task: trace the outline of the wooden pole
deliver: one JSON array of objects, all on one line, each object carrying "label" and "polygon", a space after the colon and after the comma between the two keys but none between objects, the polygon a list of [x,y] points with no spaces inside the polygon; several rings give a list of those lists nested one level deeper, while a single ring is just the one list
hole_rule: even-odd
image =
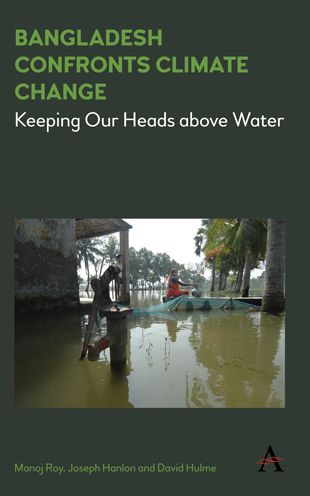
[{"label": "wooden pole", "polygon": [[120,231],[120,253],[122,256],[122,288],[120,298],[120,303],[125,304],[130,304],[129,279],[129,234],[128,230],[125,231]]}]

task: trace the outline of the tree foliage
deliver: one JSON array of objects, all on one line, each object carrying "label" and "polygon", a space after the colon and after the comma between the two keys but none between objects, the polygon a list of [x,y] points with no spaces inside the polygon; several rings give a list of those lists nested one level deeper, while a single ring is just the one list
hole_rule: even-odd
[{"label": "tree foliage", "polygon": [[[204,274],[204,264],[198,264],[186,267],[170,257],[167,253],[154,253],[144,247],[138,250],[130,246],[129,251],[129,263],[130,285],[132,289],[157,289],[165,288],[167,278],[172,268],[178,268],[179,276],[184,282],[195,282],[196,284],[207,283]],[[119,252],[119,244],[116,236],[111,235],[101,238],[97,238],[81,240],[77,241],[77,258],[79,268],[84,263],[88,281],[87,290],[92,276],[100,277],[104,265],[114,263]]]},{"label": "tree foliage", "polygon": [[204,253],[206,265],[212,268],[212,279],[211,287],[214,288],[215,284],[214,279],[217,277],[219,281],[219,289],[225,289],[227,279],[234,275],[236,282],[236,291],[242,290],[245,297],[249,289],[249,279],[251,270],[256,267],[261,260],[264,260],[266,251],[267,225],[266,219],[217,218],[202,219],[202,225],[195,238],[196,250],[196,254]]},{"label": "tree foliage", "polygon": [[129,253],[130,275],[130,284],[133,289],[147,289],[162,288],[166,287],[166,280],[172,268],[176,268],[179,273],[179,277],[186,282],[194,282],[198,284],[205,283],[206,280],[203,274],[204,270],[204,266],[202,264],[198,264],[187,267],[173,259],[166,253],[155,253],[145,248],[138,250],[130,246]]}]

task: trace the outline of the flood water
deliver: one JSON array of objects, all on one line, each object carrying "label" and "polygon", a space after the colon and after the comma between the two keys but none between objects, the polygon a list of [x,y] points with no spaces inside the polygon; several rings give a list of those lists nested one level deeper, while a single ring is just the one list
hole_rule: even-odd
[{"label": "flood water", "polygon": [[[68,408],[72,407],[93,408],[131,408],[138,407],[171,408],[280,408],[285,406],[285,350],[284,317],[244,311],[172,312],[166,314],[133,316],[128,319],[127,367],[120,372],[112,372],[109,363],[109,350],[102,351],[99,362],[79,361],[88,314],[74,310],[66,311],[54,311],[19,314],[16,318],[16,407]],[[158,292],[148,293],[137,292],[132,297],[132,306],[145,306],[159,303],[161,296]],[[106,328],[105,320],[98,319],[95,337],[105,334]]]}]

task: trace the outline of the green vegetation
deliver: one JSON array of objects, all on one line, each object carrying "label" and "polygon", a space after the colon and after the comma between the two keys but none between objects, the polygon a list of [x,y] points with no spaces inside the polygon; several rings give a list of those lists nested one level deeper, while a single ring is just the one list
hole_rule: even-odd
[{"label": "green vegetation", "polygon": [[79,240],[77,242],[77,264],[80,269],[83,262],[87,276],[87,282],[86,291],[90,290],[89,289],[91,277],[100,277],[104,264],[111,264],[116,258],[116,256],[119,252],[119,244],[115,236],[108,236],[104,239],[100,238],[91,238]]},{"label": "green vegetation", "polygon": [[178,270],[180,279],[186,282],[194,282],[198,284],[206,284],[206,280],[203,274],[204,272],[204,264],[197,264],[186,267],[173,259],[166,253],[155,253],[145,248],[138,250],[130,246],[129,253],[130,275],[130,284],[132,289],[162,289],[166,288],[166,280],[172,268],[177,268]]},{"label": "green vegetation", "polygon": [[[264,288],[264,297],[263,310],[270,311],[282,311],[284,307],[284,268],[285,246],[285,222],[281,219],[253,219],[228,218],[202,219],[202,225],[195,236],[196,254],[204,253],[206,265],[210,267],[212,271],[211,287],[209,291],[222,291],[228,289],[245,297],[249,295],[251,271],[266,259],[266,282]],[[263,276],[251,281],[260,292]]]},{"label": "green vegetation", "polygon": [[[145,248],[138,250],[130,246],[129,251],[130,283],[131,289],[137,290],[158,289],[166,289],[166,280],[172,268],[177,268],[179,273],[180,278],[186,282],[194,282],[198,284],[206,284],[206,280],[204,276],[204,264],[197,264],[186,267],[175,260],[171,259],[169,255],[165,253],[155,253]],[[119,252],[119,244],[116,236],[112,235],[104,238],[97,238],[81,240],[77,241],[77,260],[79,269],[84,264],[87,276],[87,281],[86,292],[89,288],[91,277],[98,277],[102,274],[104,265],[114,263]]]},{"label": "green vegetation", "polygon": [[203,219],[201,228],[199,229],[195,238],[196,248],[196,254],[204,253],[206,265],[212,269],[211,291],[215,291],[215,285],[217,279],[219,291],[226,289],[228,279],[233,288],[232,289],[235,293],[240,293],[244,296],[249,296],[250,278],[251,270],[259,266],[259,263],[264,260],[266,248],[267,230],[267,223],[266,219],[249,219],[227,218],[221,218],[217,219]]},{"label": "green vegetation", "polygon": [[[245,297],[249,296],[251,283],[251,293],[263,294],[263,310],[273,312],[283,311],[284,306],[285,223],[282,219],[211,218],[202,220],[202,224],[195,237],[196,255],[204,254],[204,262],[186,267],[170,257],[167,253],[154,253],[144,247],[139,250],[129,247],[130,287],[135,290],[165,289],[167,277],[173,267],[178,269],[180,279],[200,285],[205,289],[222,294],[240,294]],[[87,284],[86,291],[88,291],[91,276],[99,277],[102,273],[104,264],[114,263],[119,252],[119,244],[116,237],[112,235],[104,238],[85,239],[77,242],[77,257],[79,267],[84,263],[87,276]],[[259,277],[251,279],[251,271],[266,261],[266,272]],[[209,288],[204,275],[205,267],[210,267],[212,274]]]}]

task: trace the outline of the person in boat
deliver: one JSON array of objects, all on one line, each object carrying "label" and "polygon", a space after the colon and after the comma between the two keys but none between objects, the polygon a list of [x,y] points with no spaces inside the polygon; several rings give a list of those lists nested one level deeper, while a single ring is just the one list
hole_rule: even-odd
[{"label": "person in boat", "polygon": [[166,296],[169,297],[175,297],[183,295],[189,295],[189,291],[185,290],[181,290],[179,286],[195,286],[191,283],[185,283],[179,280],[178,277],[178,272],[176,268],[173,268],[170,273],[170,274],[168,278],[168,287]]}]

